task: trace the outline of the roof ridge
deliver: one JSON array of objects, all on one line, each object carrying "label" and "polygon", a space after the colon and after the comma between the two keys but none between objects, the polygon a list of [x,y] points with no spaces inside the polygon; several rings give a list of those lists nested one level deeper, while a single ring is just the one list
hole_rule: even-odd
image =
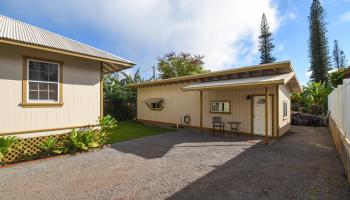
[{"label": "roof ridge", "polygon": [[50,31],[36,26],[30,24],[25,22],[14,19],[10,17],[6,16],[0,14],[0,17],[2,17],[4,18],[20,24],[35,28],[36,29],[38,29],[47,33],[50,34],[54,35],[63,39],[73,41],[71,42],[77,43],[81,45],[86,46],[93,49],[97,50],[110,55],[124,61],[125,62],[134,63],[124,58],[122,58],[113,54],[100,49],[92,46],[88,44],[83,43],[73,39],[67,37]]}]

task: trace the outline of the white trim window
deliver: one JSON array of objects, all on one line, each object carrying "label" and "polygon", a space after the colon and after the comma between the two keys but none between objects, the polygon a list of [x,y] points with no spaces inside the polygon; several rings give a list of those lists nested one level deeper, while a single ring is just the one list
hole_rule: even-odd
[{"label": "white trim window", "polygon": [[27,101],[31,103],[58,103],[60,99],[59,89],[60,85],[59,83],[60,77],[60,64],[58,63],[28,59],[27,62],[27,75],[28,79],[27,84]]},{"label": "white trim window", "polygon": [[289,118],[288,117],[288,102],[287,101],[283,101],[283,119]]},{"label": "white trim window", "polygon": [[230,102],[210,102],[210,111],[213,113],[230,113]]}]

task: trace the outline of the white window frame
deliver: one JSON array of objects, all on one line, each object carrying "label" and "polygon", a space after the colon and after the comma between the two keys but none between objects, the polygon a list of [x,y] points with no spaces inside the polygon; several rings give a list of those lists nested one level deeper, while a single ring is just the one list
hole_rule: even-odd
[{"label": "white window frame", "polygon": [[283,101],[283,119],[287,119],[288,117],[288,101]]},{"label": "white window frame", "polygon": [[[232,113],[231,112],[231,102],[229,101],[211,101],[210,104],[210,112],[213,113],[228,114]],[[218,111],[214,111],[213,108],[213,104],[217,104],[215,103],[219,103],[219,109]],[[228,111],[224,111],[223,109],[225,104],[228,104]]]},{"label": "white window frame", "polygon": [[[29,58],[26,63],[27,65],[26,70],[27,70],[26,74],[27,73],[26,89],[27,99],[26,99],[28,103],[40,103],[55,104],[60,103],[61,99],[60,98],[60,90],[61,84],[60,86],[61,75],[60,71],[61,73],[60,67],[61,69],[61,64],[58,62],[53,62],[42,60],[37,59],[33,59]],[[45,81],[33,81],[29,79],[29,62],[31,61],[45,63],[53,64],[57,64],[58,66],[58,73],[57,82]],[[30,92],[29,86],[29,82],[43,83],[56,84],[57,84],[57,101],[49,100],[31,100],[29,97],[29,90]]]}]

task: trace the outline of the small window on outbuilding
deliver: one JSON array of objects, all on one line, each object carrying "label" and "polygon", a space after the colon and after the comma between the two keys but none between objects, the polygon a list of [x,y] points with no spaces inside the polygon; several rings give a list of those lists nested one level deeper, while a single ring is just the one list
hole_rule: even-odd
[{"label": "small window on outbuilding", "polygon": [[155,110],[160,109],[161,109],[161,103],[159,102],[155,103],[151,103],[151,109]]},{"label": "small window on outbuilding", "polygon": [[283,119],[289,118],[288,117],[288,103],[289,102],[285,101],[283,103]]},{"label": "small window on outbuilding", "polygon": [[163,108],[163,100],[164,102],[163,98],[152,98],[148,99],[142,102],[144,103],[152,110],[162,110]]},{"label": "small window on outbuilding", "polygon": [[216,102],[210,102],[210,112],[213,113],[230,113],[230,102],[226,101],[228,102],[214,101]]}]

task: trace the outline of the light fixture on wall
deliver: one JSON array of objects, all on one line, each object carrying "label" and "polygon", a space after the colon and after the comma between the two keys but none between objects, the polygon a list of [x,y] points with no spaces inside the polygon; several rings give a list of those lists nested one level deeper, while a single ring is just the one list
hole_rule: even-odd
[{"label": "light fixture on wall", "polygon": [[249,95],[247,95],[246,100],[250,100],[251,98],[251,96]]}]

